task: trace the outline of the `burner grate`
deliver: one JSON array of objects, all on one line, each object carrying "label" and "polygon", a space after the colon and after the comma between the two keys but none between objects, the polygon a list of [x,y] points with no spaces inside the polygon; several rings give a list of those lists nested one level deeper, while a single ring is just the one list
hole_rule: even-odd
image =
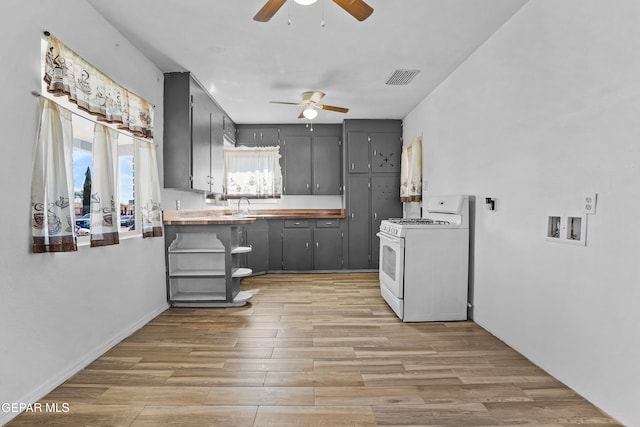
[{"label": "burner grate", "polygon": [[441,220],[435,220],[427,218],[390,218],[386,221],[396,224],[403,225],[447,225],[451,223],[449,221]]}]

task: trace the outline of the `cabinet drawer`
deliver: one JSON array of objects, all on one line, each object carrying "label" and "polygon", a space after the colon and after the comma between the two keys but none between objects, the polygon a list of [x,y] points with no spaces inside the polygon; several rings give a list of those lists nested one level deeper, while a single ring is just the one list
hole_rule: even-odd
[{"label": "cabinet drawer", "polygon": [[340,227],[340,221],[336,219],[317,219],[315,225],[316,228],[336,228]]},{"label": "cabinet drawer", "polygon": [[309,221],[307,220],[285,220],[284,223],[284,227],[287,228],[308,228],[309,226]]}]

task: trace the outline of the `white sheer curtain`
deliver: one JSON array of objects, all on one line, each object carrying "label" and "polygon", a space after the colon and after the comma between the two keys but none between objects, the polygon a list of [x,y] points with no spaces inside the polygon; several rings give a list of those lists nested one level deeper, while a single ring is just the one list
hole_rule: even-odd
[{"label": "white sheer curtain", "polygon": [[400,198],[401,202],[418,202],[422,200],[422,137],[418,137],[409,145],[403,145],[401,163],[401,179]]},{"label": "white sheer curtain", "polygon": [[73,197],[73,176],[72,162],[73,136],[71,120],[71,113],[46,98],[40,97],[40,104],[41,114],[36,146],[31,191],[31,214],[33,245],[33,253],[56,252],[68,252],[77,250],[76,238],[74,233],[75,219],[72,205]]},{"label": "white sheer curtain", "polygon": [[279,147],[224,147],[224,192],[227,197],[240,197],[245,196],[255,198],[280,198],[282,193],[282,175],[279,161],[280,157]]},{"label": "white sheer curtain", "polygon": [[156,156],[156,148],[154,144],[135,137],[136,154],[135,152],[135,168],[136,190],[138,194],[137,199],[141,205],[141,219],[142,233],[143,237],[155,237],[162,236],[162,226],[161,203],[159,179]]},{"label": "white sheer curtain", "polygon": [[91,186],[91,205],[90,216],[91,220],[90,243],[92,247],[113,245],[119,243],[118,225],[119,226],[117,205],[118,201],[118,132],[100,124],[94,124],[94,136],[92,148],[93,152],[93,174]]}]

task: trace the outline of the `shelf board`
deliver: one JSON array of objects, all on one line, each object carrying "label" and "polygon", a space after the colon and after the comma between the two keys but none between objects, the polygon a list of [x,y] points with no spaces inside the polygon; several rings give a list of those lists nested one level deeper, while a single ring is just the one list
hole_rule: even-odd
[{"label": "shelf board", "polygon": [[232,254],[235,254],[248,253],[252,251],[252,247],[240,246],[238,246],[231,251]]},{"label": "shelf board", "polygon": [[186,248],[184,249],[171,249],[167,252],[170,254],[175,254],[196,253],[222,253],[226,252],[224,248]]},{"label": "shelf board", "polygon": [[244,277],[248,276],[252,274],[252,270],[248,268],[238,268],[236,269],[235,269],[232,275],[232,277],[236,278],[240,277]]},{"label": "shelf board", "polygon": [[219,292],[215,293],[211,292],[178,292],[171,297],[171,301],[180,301],[184,302],[191,301],[226,301],[226,294]]},{"label": "shelf board", "polygon": [[218,269],[203,270],[201,269],[197,270],[193,269],[194,270],[177,270],[170,272],[169,276],[170,278],[191,277],[220,277],[225,278],[225,271]]}]

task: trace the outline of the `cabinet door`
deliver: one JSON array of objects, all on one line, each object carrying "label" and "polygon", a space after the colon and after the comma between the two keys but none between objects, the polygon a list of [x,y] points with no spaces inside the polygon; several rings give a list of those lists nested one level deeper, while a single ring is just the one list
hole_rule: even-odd
[{"label": "cabinet door", "polygon": [[339,137],[314,137],[313,142],[313,194],[318,195],[340,195],[342,183],[341,176],[342,167],[341,160],[341,146]]},{"label": "cabinet door", "polygon": [[338,228],[316,228],[314,231],[314,270],[334,270],[342,268],[342,231]]},{"label": "cabinet door", "polygon": [[211,100],[204,90],[193,81],[191,85],[192,103],[191,127],[192,129],[191,141],[192,147],[192,189],[202,191],[210,192],[210,159],[211,155],[210,151],[211,121]]},{"label": "cabinet door", "polygon": [[212,104],[211,120],[210,169],[210,192],[220,194],[223,192],[223,175],[224,163],[223,152],[225,133],[225,119],[227,124],[231,123],[225,116],[224,112],[216,104]]},{"label": "cabinet door", "polygon": [[294,228],[292,229],[283,229],[283,270],[312,270],[312,229]]},{"label": "cabinet door", "polygon": [[279,128],[262,128],[257,130],[257,135],[256,135],[259,145],[274,146],[278,145],[279,141]]},{"label": "cabinet door", "polygon": [[375,132],[371,134],[371,173],[395,173],[400,174],[401,149],[402,149],[401,134],[394,132]]},{"label": "cabinet door", "polygon": [[348,265],[350,269],[365,269],[369,268],[370,247],[369,248],[370,236],[370,226],[371,222],[370,218],[369,197],[370,192],[368,176],[350,176],[347,193],[348,213]]},{"label": "cabinet door", "polygon": [[402,216],[402,205],[399,199],[400,180],[399,175],[390,175],[386,176],[375,176],[371,178],[371,204],[372,208],[371,221],[371,252],[372,268],[378,268],[379,260],[379,238],[375,235],[379,230],[381,221],[385,219]]},{"label": "cabinet door", "polygon": [[369,173],[369,132],[350,131],[347,136],[348,152],[348,163],[347,168],[350,173]]},{"label": "cabinet door", "polygon": [[269,246],[269,270],[279,271],[283,269],[282,262],[282,244],[283,220],[268,220]]},{"label": "cabinet door", "polygon": [[265,226],[264,228],[247,228],[246,233],[246,243],[252,247],[252,251],[247,254],[247,267],[253,270],[253,273],[262,273],[268,271],[269,267],[269,241],[268,230]]},{"label": "cabinet door", "polygon": [[255,128],[239,127],[237,129],[237,145],[257,145],[257,135],[259,135],[259,130]]},{"label": "cabinet door", "polygon": [[290,195],[306,195],[311,194],[311,170],[310,166],[311,160],[311,137],[307,136],[301,137],[287,137],[284,142],[284,158],[285,162],[283,194]]}]

